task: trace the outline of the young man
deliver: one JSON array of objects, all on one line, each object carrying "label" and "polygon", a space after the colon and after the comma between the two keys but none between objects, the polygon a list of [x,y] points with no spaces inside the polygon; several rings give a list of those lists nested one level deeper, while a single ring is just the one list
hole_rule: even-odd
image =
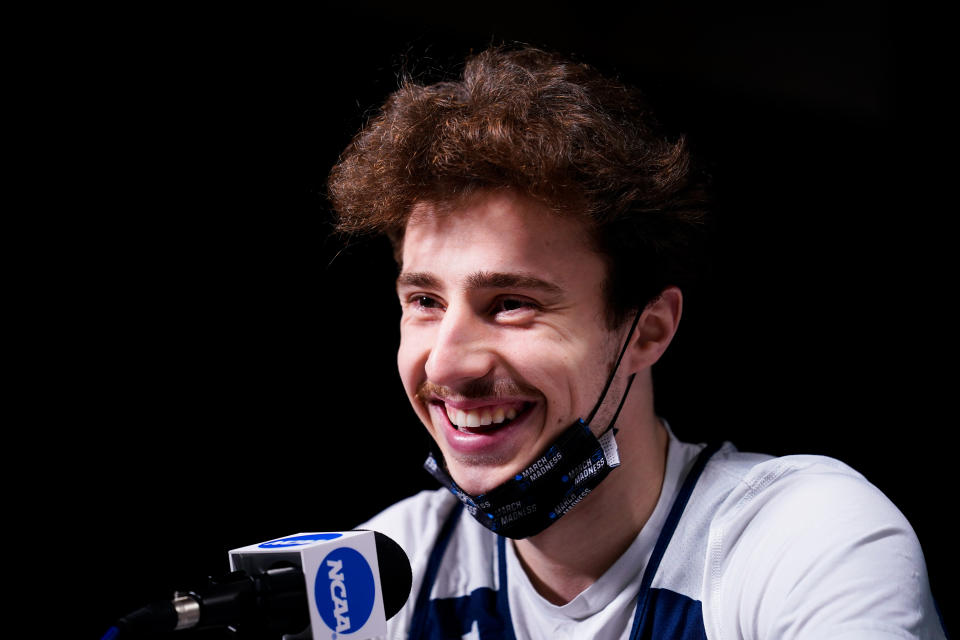
[{"label": "young man", "polygon": [[331,174],[330,189],[343,231],[383,231],[391,237],[401,269],[396,286],[403,311],[398,366],[410,403],[437,445],[426,466],[448,489],[423,493],[395,505],[363,526],[391,535],[409,553],[415,577],[408,605],[391,622],[390,638],[867,638],[942,637],[916,535],[899,511],[859,474],[836,460],[812,456],[776,458],[679,442],[654,411],[651,367],[667,349],[681,319],[684,281],[696,262],[697,238],[705,216],[704,186],[690,166],[684,142],[665,138],[631,90],[579,64],[536,50],[492,49],[469,60],[461,82],[403,86],[353,142]]}]

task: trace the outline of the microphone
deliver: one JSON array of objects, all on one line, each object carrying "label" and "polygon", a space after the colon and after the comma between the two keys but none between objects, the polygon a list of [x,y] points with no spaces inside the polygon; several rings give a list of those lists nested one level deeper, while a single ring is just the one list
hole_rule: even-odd
[{"label": "microphone", "polygon": [[284,634],[298,634],[298,639],[333,640],[345,632],[351,640],[362,640],[386,634],[386,621],[402,608],[409,596],[412,577],[410,563],[403,549],[389,537],[375,531],[356,530],[347,532],[301,533],[228,551],[231,574],[210,580],[205,587],[196,591],[177,592],[172,600],[152,603],[119,619],[101,640],[190,629],[229,627],[240,637],[275,640]]}]

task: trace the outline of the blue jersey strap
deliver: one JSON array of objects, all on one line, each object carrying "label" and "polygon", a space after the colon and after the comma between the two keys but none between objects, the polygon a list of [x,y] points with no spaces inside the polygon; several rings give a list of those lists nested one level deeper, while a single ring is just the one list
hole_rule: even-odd
[{"label": "blue jersey strap", "polygon": [[512,624],[512,618],[510,612],[507,584],[507,565],[506,554],[507,556],[506,544],[507,538],[498,535],[498,566],[499,584],[497,596],[497,610],[504,622],[503,626],[504,640],[516,640],[516,636]]},{"label": "blue jersey strap", "polygon": [[700,476],[710,458],[722,446],[719,442],[706,447],[701,451],[686,478],[673,504],[656,543],[642,579],[637,601],[637,607],[630,639],[635,640],[651,637],[653,604],[657,594],[651,594],[650,587],[662,559]]},{"label": "blue jersey strap", "polygon": [[412,639],[425,638],[426,627],[429,610],[429,596],[439,571],[443,556],[463,507],[463,503],[457,502],[444,524],[433,547],[417,599],[408,637]]},{"label": "blue jersey strap", "polygon": [[500,557],[497,562],[491,557],[491,566],[498,568],[500,587],[497,591],[489,587],[479,587],[470,592],[461,595],[431,600],[430,595],[441,568],[442,561],[463,509],[462,503],[458,503],[446,520],[433,547],[417,598],[408,636],[409,640],[458,640],[473,630],[482,640],[515,640],[507,594],[506,583],[505,538],[499,538],[499,543],[495,548]]}]

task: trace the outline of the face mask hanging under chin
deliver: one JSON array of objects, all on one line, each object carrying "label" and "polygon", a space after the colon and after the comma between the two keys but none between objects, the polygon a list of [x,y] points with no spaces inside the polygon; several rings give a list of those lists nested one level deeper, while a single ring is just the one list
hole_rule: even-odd
[{"label": "face mask hanging under chin", "polygon": [[463,503],[470,514],[483,525],[498,534],[513,539],[520,539],[536,535],[558,520],[590,493],[620,463],[614,426],[634,380],[634,375],[630,376],[619,404],[607,427],[599,438],[591,432],[590,423],[596,415],[610,387],[641,316],[641,309],[635,317],[622,349],[597,402],[586,421],[579,419],[564,430],[549,448],[521,472],[485,494],[474,496],[462,490],[448,473],[442,455],[429,454],[424,466],[441,484],[445,486]]},{"label": "face mask hanging under chin", "polygon": [[468,512],[484,526],[502,536],[519,539],[538,534],[569,511],[593,490],[620,462],[613,429],[609,429],[598,438],[594,436],[586,422],[579,420],[565,430],[547,451],[514,477],[485,494],[473,496],[462,490],[453,480],[445,468],[442,458],[438,461],[431,452],[424,467],[442,484],[452,491],[465,506]]}]

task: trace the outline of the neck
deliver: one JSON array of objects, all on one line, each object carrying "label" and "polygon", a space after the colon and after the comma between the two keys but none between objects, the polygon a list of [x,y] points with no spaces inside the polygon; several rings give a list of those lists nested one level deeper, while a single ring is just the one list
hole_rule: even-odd
[{"label": "neck", "polygon": [[516,553],[532,583],[541,595],[553,604],[566,604],[594,582],[623,554],[649,519],[659,499],[665,471],[668,434],[653,412],[651,380],[637,380],[618,421],[617,441],[622,465],[613,470],[595,490],[561,519],[536,536],[514,542]]}]

